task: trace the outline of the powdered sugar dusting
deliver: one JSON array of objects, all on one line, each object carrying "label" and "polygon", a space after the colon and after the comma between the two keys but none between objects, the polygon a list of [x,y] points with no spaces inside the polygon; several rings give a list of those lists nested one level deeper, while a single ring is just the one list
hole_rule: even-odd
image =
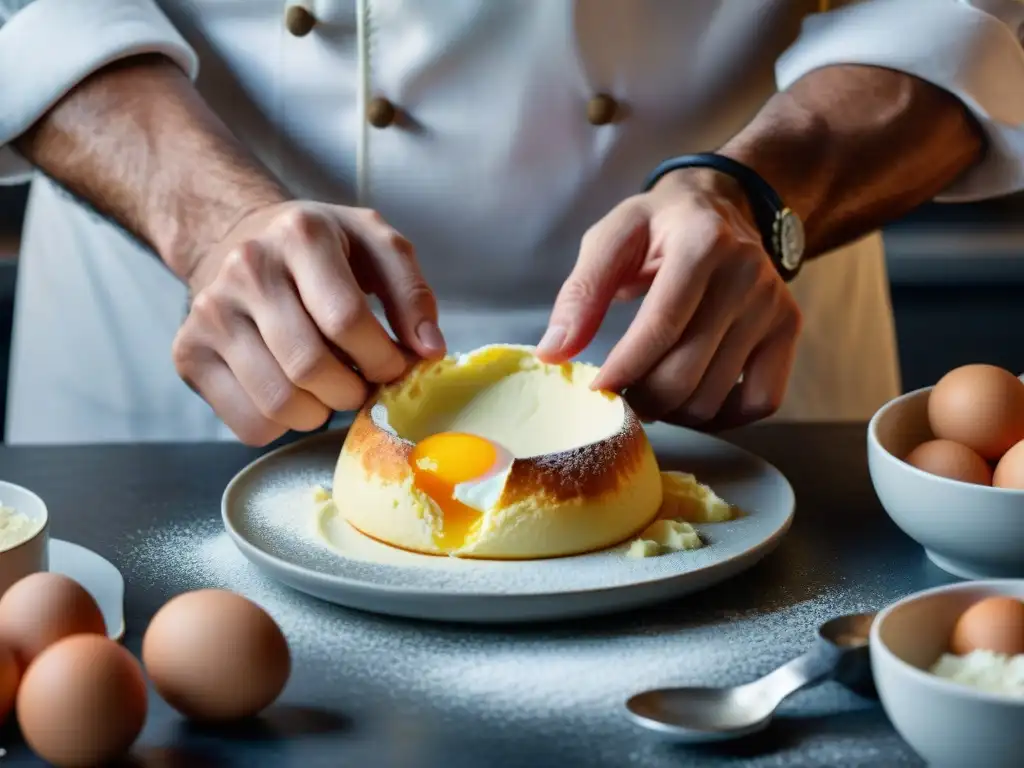
[{"label": "powdered sugar dusting", "polygon": [[[498,766],[559,764],[606,768],[634,765],[655,768],[726,765],[746,768],[833,766],[921,765],[874,705],[831,683],[795,695],[784,704],[769,744],[723,752],[676,749],[640,731],[623,717],[623,700],[643,688],[679,685],[735,685],[762,675],[808,648],[817,626],[837,615],[878,609],[903,595],[912,584],[885,562],[860,568],[839,551],[824,557],[809,554],[817,543],[799,535],[752,577],[739,579],[644,612],[552,626],[486,628],[401,621],[340,608],[289,589],[258,570],[237,550],[216,517],[200,521],[159,525],[122,540],[119,558],[131,587],[169,596],[192,588],[231,588],[260,604],[276,619],[289,639],[294,659],[293,682],[285,696],[295,703],[326,703],[361,721],[380,708],[407,716],[438,733],[430,749],[449,748],[454,766],[480,755],[477,763]],[[746,499],[752,516],[780,501],[764,488],[762,462],[742,460],[730,446],[656,424],[647,429],[662,468],[690,471],[737,505]],[[309,542],[310,488],[329,479],[342,436],[327,435],[265,459],[265,466],[288,460],[297,479],[266,493],[284,502],[275,516],[282,533]],[[451,588],[462,576],[447,569],[466,565],[431,557],[431,566],[411,569],[418,582],[435,567]],[[341,559],[325,550],[324,558]]]},{"label": "powdered sugar dusting", "polygon": [[[131,583],[178,591],[209,586],[233,589],[263,606],[281,625],[294,652],[296,675],[309,677],[318,692],[329,691],[348,707],[359,707],[355,693],[446,718],[472,717],[472,721],[518,741],[526,724],[532,737],[572,746],[566,764],[619,767],[630,763],[647,766],[714,765],[720,760],[705,753],[674,750],[638,732],[622,715],[623,699],[641,689],[671,685],[732,685],[755,678],[806,649],[818,625],[837,614],[875,609],[891,599],[887,573],[822,591],[791,595],[788,586],[746,584],[641,614],[565,626],[500,630],[401,622],[347,610],[301,595],[265,576],[241,555],[215,519],[194,525],[172,525],[141,533],[126,543],[122,560],[131,563]],[[808,735],[798,747],[726,762],[731,765],[754,766],[880,765],[918,764],[896,735],[882,725],[877,739],[865,741],[853,728],[840,738]],[[834,684],[795,695],[783,708],[781,715],[815,718],[869,709],[873,706]],[[861,714],[849,722],[864,723]]]},{"label": "powdered sugar dusting", "polygon": [[624,453],[628,452],[630,440],[643,429],[634,411],[623,401],[623,418],[620,428],[614,433],[600,440],[573,449],[549,454],[531,459],[537,466],[557,473],[562,476],[583,477],[603,474],[616,469]]}]

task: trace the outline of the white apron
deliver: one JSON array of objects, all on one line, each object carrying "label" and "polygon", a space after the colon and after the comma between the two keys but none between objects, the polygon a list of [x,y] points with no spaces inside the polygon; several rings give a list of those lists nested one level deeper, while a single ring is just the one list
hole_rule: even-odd
[{"label": "white apron", "polygon": [[[227,123],[297,195],[375,207],[416,245],[428,280],[438,295],[442,328],[453,351],[493,342],[535,343],[541,337],[554,296],[574,262],[583,230],[639,188],[646,173],[661,159],[674,154],[715,149],[746,122],[774,89],[773,62],[798,33],[800,16],[817,3],[734,0],[669,3],[656,0],[561,0],[408,2],[320,0],[310,6],[318,22],[312,33],[301,37],[288,33],[280,0],[164,2],[169,17],[200,58],[199,88]],[[163,265],[117,230],[70,201],[45,179],[34,180],[19,269],[7,436],[12,443],[230,439],[230,433],[177,377],[168,351],[184,312],[185,292]],[[864,419],[900,388],[881,239],[875,235],[808,265],[792,287],[805,314],[805,328],[781,419]],[[625,329],[636,304],[615,306],[596,340],[581,357],[599,363]],[[383,94],[407,116],[402,124],[379,129],[367,125],[365,103]],[[621,107],[613,124],[594,126],[587,121],[587,102],[597,93],[611,94]]]}]

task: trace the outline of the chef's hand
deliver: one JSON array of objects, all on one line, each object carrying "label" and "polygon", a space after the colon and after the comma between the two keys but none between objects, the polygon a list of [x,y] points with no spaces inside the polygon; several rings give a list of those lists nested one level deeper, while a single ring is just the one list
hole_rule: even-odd
[{"label": "chef's hand", "polygon": [[559,292],[540,354],[551,362],[566,360],[582,351],[595,335],[612,301],[646,295],[634,320],[601,368],[593,387],[625,392],[640,416],[707,430],[729,428],[760,419],[775,412],[783,399],[802,322],[798,306],[764,249],[740,189],[728,177],[709,170],[686,169],[668,174],[649,192],[623,201],[585,234],[575,267]]},{"label": "chef's hand", "polygon": [[[287,202],[263,207],[245,216],[201,261],[188,280],[192,299],[189,313],[173,343],[173,358],[180,376],[195,389],[244,443],[263,446],[290,430],[309,431],[325,423],[332,411],[357,409],[367,397],[370,384],[392,381],[404,372],[412,354],[428,358],[443,355],[446,346],[437,325],[436,302],[419,269],[412,246],[373,211],[312,202]],[[380,298],[390,324],[404,348],[396,343],[373,315],[366,297],[370,292]]]}]

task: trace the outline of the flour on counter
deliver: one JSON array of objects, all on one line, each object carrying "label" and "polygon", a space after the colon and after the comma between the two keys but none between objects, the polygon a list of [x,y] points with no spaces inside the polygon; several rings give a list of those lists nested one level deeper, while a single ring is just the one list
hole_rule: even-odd
[{"label": "flour on counter", "polygon": [[[865,588],[852,584],[849,594],[830,594],[762,611],[737,612],[726,606],[708,612],[709,599],[697,616],[685,607],[691,597],[673,607],[588,627],[589,622],[544,629],[523,628],[504,631],[399,621],[343,609],[290,590],[262,573],[242,556],[216,519],[194,526],[166,528],[140,534],[129,543],[123,559],[132,563],[132,578],[178,591],[206,587],[230,588],[258,602],[280,623],[299,658],[324,662],[344,661],[335,671],[369,676],[381,684],[419,691],[428,696],[471,703],[511,708],[530,706],[571,707],[576,713],[603,714],[618,720],[623,696],[644,687],[671,684],[725,685],[751,679],[807,649],[819,624],[841,612],[875,608]],[[764,649],[761,655],[750,653],[756,645]]]}]

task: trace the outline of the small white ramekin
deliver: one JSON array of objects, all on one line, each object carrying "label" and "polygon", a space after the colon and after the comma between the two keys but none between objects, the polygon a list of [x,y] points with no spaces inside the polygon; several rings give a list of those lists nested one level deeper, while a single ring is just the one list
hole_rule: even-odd
[{"label": "small white ramekin", "polygon": [[23,487],[0,480],[0,506],[9,507],[24,515],[39,525],[29,537],[4,549],[0,549],[0,596],[12,585],[29,574],[48,570],[49,528],[48,510],[45,503],[38,495]]}]

